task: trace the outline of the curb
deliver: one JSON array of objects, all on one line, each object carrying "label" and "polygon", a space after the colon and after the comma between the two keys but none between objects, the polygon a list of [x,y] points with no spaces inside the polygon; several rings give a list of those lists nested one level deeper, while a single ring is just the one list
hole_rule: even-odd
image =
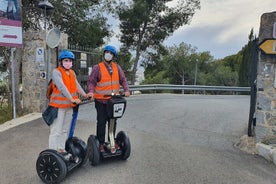
[{"label": "curb", "polygon": [[0,132],[1,132],[5,131],[9,129],[17,126],[28,122],[33,120],[38,119],[42,117],[42,113],[32,113],[28,114],[24,116],[17,118],[11,120],[4,123],[5,124],[0,125]]},{"label": "curb", "polygon": [[261,143],[257,143],[256,146],[257,151],[258,155],[262,156],[263,157],[267,160],[273,162],[276,166],[276,147],[269,145],[268,145]]}]

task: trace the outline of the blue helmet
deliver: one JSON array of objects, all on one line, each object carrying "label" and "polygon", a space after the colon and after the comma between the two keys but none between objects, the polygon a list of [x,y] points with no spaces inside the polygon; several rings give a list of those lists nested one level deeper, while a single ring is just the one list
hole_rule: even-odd
[{"label": "blue helmet", "polygon": [[67,58],[68,59],[70,59],[75,60],[75,56],[74,53],[68,50],[63,50],[59,55],[58,60],[60,61]]},{"label": "blue helmet", "polygon": [[117,52],[115,47],[110,45],[107,45],[106,47],[105,45],[104,52],[107,51],[109,51],[115,55],[113,56],[117,56]]}]

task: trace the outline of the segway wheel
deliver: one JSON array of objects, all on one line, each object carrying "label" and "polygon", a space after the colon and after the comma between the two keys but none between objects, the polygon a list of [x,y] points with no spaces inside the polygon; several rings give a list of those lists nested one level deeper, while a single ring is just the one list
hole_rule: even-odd
[{"label": "segway wheel", "polygon": [[86,148],[87,150],[85,142],[80,139],[76,137],[71,137],[73,138],[69,138],[66,142],[65,150],[68,152],[73,154],[74,155],[79,157],[80,159],[81,157],[82,163],[86,154]]},{"label": "segway wheel", "polygon": [[40,177],[43,182],[49,184],[62,182],[61,181],[66,177],[67,169],[66,165],[64,161],[58,154],[58,153],[53,150],[46,150],[42,152],[41,152],[37,160],[36,164],[36,168],[38,176]]},{"label": "segway wheel", "polygon": [[122,150],[122,160],[127,160],[129,158],[131,151],[131,146],[129,138],[125,132],[123,131],[121,131],[117,134],[116,139],[117,143],[120,147]]},{"label": "segway wheel", "polygon": [[100,161],[100,157],[99,144],[98,140],[95,135],[90,135],[87,142],[88,142],[87,144],[90,149],[89,158],[89,160],[92,166],[94,166],[98,165]]}]

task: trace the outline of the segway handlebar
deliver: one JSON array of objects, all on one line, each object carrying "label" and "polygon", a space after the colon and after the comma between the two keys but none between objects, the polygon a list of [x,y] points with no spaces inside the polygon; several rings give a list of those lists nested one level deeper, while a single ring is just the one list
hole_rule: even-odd
[{"label": "segway handlebar", "polygon": [[114,97],[125,97],[125,94],[122,92],[118,93],[117,95],[117,93],[113,93],[104,95],[104,97],[111,97],[109,96]]},{"label": "segway handlebar", "polygon": [[73,104],[76,105],[80,105],[88,103],[91,101],[91,97],[87,98],[81,99],[81,103],[79,104],[78,104],[74,102]]}]

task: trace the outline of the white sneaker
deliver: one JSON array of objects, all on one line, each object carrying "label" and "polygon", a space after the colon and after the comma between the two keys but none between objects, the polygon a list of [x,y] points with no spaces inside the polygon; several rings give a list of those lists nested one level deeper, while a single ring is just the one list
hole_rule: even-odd
[{"label": "white sneaker", "polygon": [[78,156],[77,156],[73,159],[75,163],[78,163],[80,160]]},{"label": "white sneaker", "polygon": [[64,152],[66,153],[61,153],[66,161],[70,161],[72,158],[72,154],[70,153]]}]

